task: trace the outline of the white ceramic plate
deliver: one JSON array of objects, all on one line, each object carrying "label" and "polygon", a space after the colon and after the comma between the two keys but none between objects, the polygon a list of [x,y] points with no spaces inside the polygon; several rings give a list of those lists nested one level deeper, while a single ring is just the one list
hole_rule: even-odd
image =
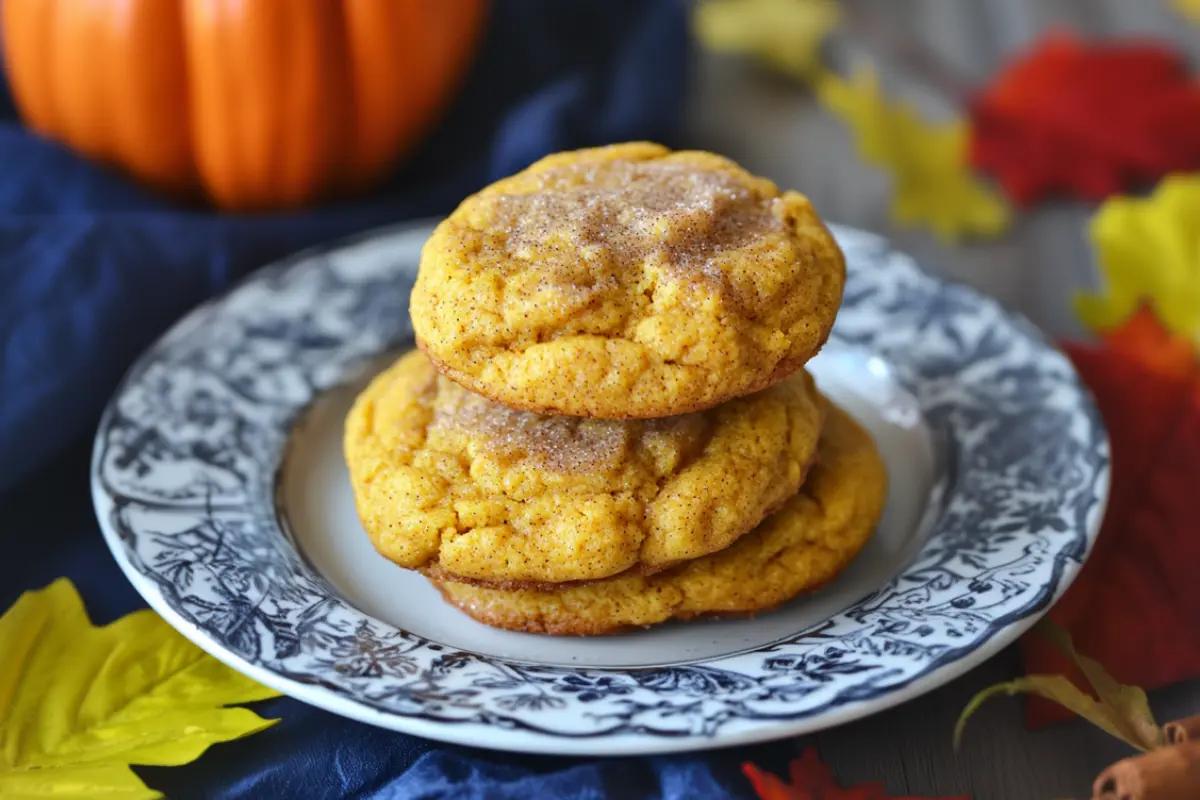
[{"label": "white ceramic plate", "polygon": [[255,274],[233,292],[189,314],[134,366],[108,408],[97,435],[92,480],[97,515],[117,561],[150,604],[185,635],[228,664],[294,697],[355,719],[428,737],[492,748],[566,754],[651,753],[738,744],[812,731],[880,711],[954,678],[1014,640],[1067,588],[1096,536],[1107,494],[1109,447],[1096,411],[1068,362],[1028,324],[966,288],[933,279],[873,235],[835,228],[850,265],[845,300],[831,341],[810,367],[821,387],[873,431],[892,478],[886,513],[870,544],[842,577],[821,591],[751,620],[694,622],[593,639],[550,637],[490,630],[444,604],[432,586],[376,555],[356,517],[341,452],[342,420],[355,391],[411,341],[407,299],[428,224],[383,231],[338,247],[308,252]]}]

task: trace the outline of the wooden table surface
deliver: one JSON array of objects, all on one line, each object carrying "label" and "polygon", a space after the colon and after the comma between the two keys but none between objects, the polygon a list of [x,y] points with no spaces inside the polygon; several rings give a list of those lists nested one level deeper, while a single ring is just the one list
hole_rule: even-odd
[{"label": "wooden table surface", "polygon": [[[919,258],[929,270],[969,282],[1027,316],[1056,337],[1082,334],[1067,305],[1071,292],[1096,280],[1084,230],[1092,209],[1084,204],[1060,203],[1020,215],[1010,234],[988,243],[945,248],[925,232],[896,229],[889,221],[887,177],[857,159],[845,128],[816,105],[805,89],[769,77],[738,59],[701,53],[697,56],[687,114],[687,144],[727,154],[751,170],[809,195],[826,219],[882,233]],[[954,753],[950,738],[959,711],[977,690],[1020,673],[1018,653],[1010,649],[955,682],[897,709],[812,737],[842,783],[883,779],[893,794],[938,795],[968,794],[977,800],[1048,800],[1089,797],[1092,780],[1107,764],[1129,753],[1125,746],[1078,720],[1035,733],[1023,728],[1021,700],[994,699],[973,718],[961,751]],[[1064,24],[1090,36],[1138,33],[1165,37],[1200,58],[1200,25],[1186,23],[1169,10],[1165,0],[841,0],[885,23],[890,31],[924,42],[969,80],[984,80],[1008,54],[1021,49],[1049,25]],[[828,47],[834,64],[848,64],[864,56],[879,60],[884,90],[910,98],[932,118],[954,113],[955,108],[903,65],[888,61],[878,48],[848,32],[837,35]],[[1152,705],[1161,722],[1200,711],[1200,680],[1151,693]]]}]

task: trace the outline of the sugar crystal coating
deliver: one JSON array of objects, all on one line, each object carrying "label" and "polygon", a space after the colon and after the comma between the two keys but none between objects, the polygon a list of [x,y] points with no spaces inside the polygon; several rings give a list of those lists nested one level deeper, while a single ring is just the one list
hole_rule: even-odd
[{"label": "sugar crystal coating", "polygon": [[438,405],[431,428],[441,431],[466,430],[479,435],[481,446],[512,462],[530,461],[548,470],[561,473],[581,472],[615,464],[629,447],[632,429],[618,421],[539,415],[508,408],[466,392],[452,392],[445,405]]},{"label": "sugar crystal coating", "polygon": [[472,394],[435,372],[429,360],[418,350],[399,359],[360,394],[346,420],[345,453],[360,519],[380,553],[406,568],[436,567],[447,574],[494,585],[553,583],[602,579],[632,568],[650,572],[725,548],[798,490],[814,456],[823,416],[815,386],[805,371],[769,389],[707,411],[658,420],[613,421],[544,416],[509,409]]},{"label": "sugar crystal coating", "polygon": [[662,417],[702,409],[765,387],[790,375],[819,350],[829,333],[845,284],[843,255],[806,198],[747,173],[728,160],[707,153],[673,152],[651,144],[629,144],[554,155],[468,198],[435,232],[425,247],[411,306],[417,340],[442,372],[465,387],[512,407],[544,413],[617,419]]},{"label": "sugar crystal coating", "polygon": [[[605,260],[620,268],[607,277],[610,285],[638,279],[642,261],[648,259],[674,272],[679,279],[703,279],[716,290],[729,291],[725,273],[715,261],[718,254],[743,247],[768,231],[783,232],[783,221],[775,212],[779,198],[760,196],[729,173],[697,170],[688,164],[656,160],[614,162],[601,172],[589,163],[565,165],[536,173],[535,191],[491,195],[494,228],[508,235],[491,238],[485,246],[494,248],[501,272],[522,268],[533,262],[544,273],[542,286],[556,284],[580,290],[579,279],[591,277],[586,269],[580,270],[580,253],[586,254],[584,261]],[[747,307],[753,298],[738,298]]]}]

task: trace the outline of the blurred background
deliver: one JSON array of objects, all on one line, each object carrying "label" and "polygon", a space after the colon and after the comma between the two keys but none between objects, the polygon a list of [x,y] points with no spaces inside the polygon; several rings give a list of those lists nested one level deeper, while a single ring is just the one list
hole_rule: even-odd
[{"label": "blurred background", "polygon": [[[193,274],[187,300],[218,290],[230,277],[306,244],[407,217],[445,213],[465,194],[554,150],[637,138],[718,151],[787,187],[806,192],[828,219],[892,235],[932,268],[976,283],[1055,333],[1081,333],[1067,310],[1072,288],[1092,280],[1080,234],[1091,206],[1054,192],[983,236],[956,236],[946,247],[919,222],[899,225],[892,211],[896,170],[864,156],[861,138],[820,90],[828,79],[847,79],[863,67],[874,70],[882,102],[912,106],[922,123],[934,126],[970,118],[972,101],[1053,29],[1068,29],[1090,41],[1155,37],[1190,60],[1200,46],[1195,2],[1172,0],[583,0],[567,3],[538,0],[310,0],[283,2],[4,0],[1,21],[7,91],[0,99],[9,121],[0,126],[0,211],[12,220],[44,215],[90,215],[89,222],[112,223],[104,214],[155,212],[184,227],[168,261]],[[1045,88],[1068,98],[1089,96],[1088,85],[1070,93],[1047,77]],[[937,176],[918,170],[906,178],[938,191]],[[0,247],[19,248],[29,232],[6,231]],[[904,131],[879,123],[876,137],[904,140]],[[187,306],[182,302],[150,326],[160,328]],[[219,252],[200,243],[218,226]],[[1102,125],[1105,103],[1098,97],[1090,113]]]},{"label": "blurred background", "polygon": [[[1086,330],[1071,311],[1071,294],[1097,280],[1085,230],[1098,202],[1055,195],[1013,217],[1012,226],[1000,236],[944,244],[922,227],[895,224],[890,212],[894,184],[888,172],[863,161],[843,122],[808,91],[798,89],[750,60],[700,46],[692,70],[684,125],[689,144],[717,150],[784,185],[807,192],[827,219],[883,233],[917,256],[925,268],[973,283],[1023,313],[1054,335],[1079,336]],[[831,68],[847,74],[863,62],[876,65],[885,95],[908,101],[932,122],[963,116],[965,106],[955,95],[961,85],[983,88],[1048,33],[1067,29],[1090,41],[1121,43],[1151,39],[1176,49],[1191,64],[1200,54],[1200,24],[1188,17],[1186,4],[1156,0],[841,0],[839,20],[821,45]],[[1118,113],[1116,106],[1096,102],[1093,112],[1097,127]],[[1149,189],[1153,182],[1130,189],[1136,193]],[[1192,128],[1186,135],[1200,138],[1200,129]]]}]

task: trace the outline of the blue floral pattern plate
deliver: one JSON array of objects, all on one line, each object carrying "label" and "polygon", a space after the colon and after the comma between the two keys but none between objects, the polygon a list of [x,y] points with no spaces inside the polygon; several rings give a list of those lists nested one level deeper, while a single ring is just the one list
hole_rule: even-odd
[{"label": "blue floral pattern plate", "polygon": [[568,754],[629,754],[720,746],[793,735],[845,722],[905,701],[954,678],[1013,641],[1067,588],[1094,541],[1106,502],[1110,469],[1107,438],[1092,402],[1069,363],[1033,327],[968,288],[934,279],[874,235],[837,227],[849,266],[844,303],[829,344],[810,366],[820,386],[872,430],[888,465],[891,482],[887,511],[869,545],[842,578],[820,592],[753,619],[681,623],[610,637],[567,639],[492,630],[448,607],[425,581],[375,555],[354,513],[340,447],[343,414],[364,380],[411,344],[408,298],[428,223],[386,230],[260,270],[228,295],[192,311],[135,364],[112,400],[97,433],[91,478],[97,516],[117,561],[151,606],[194,642],[237,669],[302,701],[371,723],[437,739],[502,749]]}]

